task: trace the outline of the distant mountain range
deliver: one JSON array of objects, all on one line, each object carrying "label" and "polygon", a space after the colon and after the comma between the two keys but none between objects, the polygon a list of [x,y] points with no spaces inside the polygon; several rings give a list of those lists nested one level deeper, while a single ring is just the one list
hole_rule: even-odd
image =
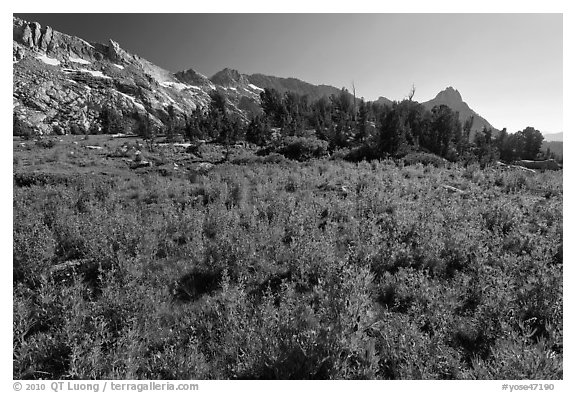
[{"label": "distant mountain range", "polygon": [[557,132],[559,133],[543,134],[545,141],[552,142],[562,142],[563,140],[563,132]]},{"label": "distant mountain range", "polygon": [[[341,89],[327,85],[316,85],[294,78],[284,78],[259,74],[246,75],[232,69],[226,68],[209,78],[191,68],[173,73],[121,48],[119,44],[112,40],[105,44],[87,42],[83,39],[58,32],[47,26],[43,27],[38,22],[29,22],[13,17],[13,108],[15,116],[28,123],[42,133],[63,132],[74,127],[85,131],[93,124],[103,107],[110,106],[124,114],[148,115],[152,122],[159,125],[167,121],[170,107],[180,116],[189,113],[199,106],[204,107],[210,103],[210,93],[215,90],[222,92],[225,96],[230,109],[246,119],[260,110],[260,92],[267,88],[273,88],[283,93],[288,91],[307,96],[312,100],[341,93]],[[458,112],[462,122],[474,115],[473,130],[478,131],[485,127],[493,128],[488,121],[471,109],[455,88],[448,87],[431,100],[422,104],[428,109],[443,104]],[[389,98],[381,97],[375,102],[389,106],[393,103]]]}]

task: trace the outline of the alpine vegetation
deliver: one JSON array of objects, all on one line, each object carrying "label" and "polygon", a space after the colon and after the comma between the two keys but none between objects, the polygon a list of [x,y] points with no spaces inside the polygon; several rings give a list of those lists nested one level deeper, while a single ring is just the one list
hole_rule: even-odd
[{"label": "alpine vegetation", "polygon": [[430,101],[416,102],[414,87],[403,100],[366,100],[356,95],[355,87],[341,88],[260,74],[243,74],[228,67],[209,78],[191,68],[172,73],[119,46],[118,42],[93,43],[14,16],[13,27],[13,378],[62,380],[297,379],[508,379],[552,380],[563,378],[563,185],[562,150],[531,125],[512,131],[496,128],[464,102],[460,92],[449,86]]}]

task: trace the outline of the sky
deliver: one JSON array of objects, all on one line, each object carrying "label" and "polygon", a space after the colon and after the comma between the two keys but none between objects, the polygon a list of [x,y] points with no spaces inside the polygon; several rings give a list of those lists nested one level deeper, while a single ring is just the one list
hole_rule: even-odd
[{"label": "sky", "polygon": [[563,15],[558,14],[15,14],[24,19],[49,25],[60,32],[78,36],[88,41],[105,42],[112,38],[125,49],[173,72],[191,68],[209,77],[227,66],[246,74],[258,73],[283,77],[293,77],[315,84],[326,84],[351,90],[354,83],[357,95],[371,101],[383,96],[393,100],[405,99],[413,84],[416,90],[414,99],[421,102],[431,99],[440,91],[451,85],[458,90],[468,105],[498,129],[505,127],[512,133],[531,125],[544,133],[562,132],[563,60]]}]

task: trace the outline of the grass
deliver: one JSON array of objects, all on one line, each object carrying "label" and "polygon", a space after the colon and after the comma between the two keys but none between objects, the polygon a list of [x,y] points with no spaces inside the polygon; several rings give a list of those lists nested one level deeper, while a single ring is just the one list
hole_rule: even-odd
[{"label": "grass", "polygon": [[[13,379],[544,379],[563,379],[562,271],[562,172],[525,173],[446,164],[443,168],[389,161],[353,164],[335,160],[298,162],[260,157],[241,151],[233,161],[199,173],[195,159],[170,147],[143,153],[156,167],[131,170],[120,157],[106,157],[124,142],[91,135],[89,145],[109,145],[99,151],[81,148],[82,137],[64,137],[52,147],[14,145],[14,271]],[[450,193],[443,185],[456,187],[465,193]]]}]

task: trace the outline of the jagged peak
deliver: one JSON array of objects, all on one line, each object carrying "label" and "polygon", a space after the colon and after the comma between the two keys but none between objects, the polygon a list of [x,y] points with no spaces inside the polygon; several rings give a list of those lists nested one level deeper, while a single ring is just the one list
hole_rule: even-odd
[{"label": "jagged peak", "polygon": [[114,41],[113,39],[109,39],[109,46],[115,49],[121,49],[121,48],[118,42]]},{"label": "jagged peak", "polygon": [[190,84],[194,85],[199,84],[209,84],[210,80],[204,75],[191,68],[176,72],[174,75],[179,81]]},{"label": "jagged peak", "polygon": [[219,75],[228,75],[236,77],[240,77],[241,74],[240,74],[238,70],[226,67],[222,70],[216,73],[214,76]]},{"label": "jagged peak", "polygon": [[242,74],[238,71],[234,69],[229,68],[225,68],[213,75],[210,79],[213,83],[223,86],[229,86],[244,85],[249,83],[249,82],[245,75]]},{"label": "jagged peak", "polygon": [[438,93],[435,99],[450,102],[463,102],[462,96],[461,95],[458,90],[454,88],[450,86]]},{"label": "jagged peak", "polygon": [[189,74],[198,75],[205,78],[207,77],[204,75],[192,68],[188,68],[177,72],[177,73],[182,74]]},{"label": "jagged peak", "polygon": [[127,59],[129,56],[128,52],[121,48],[120,44],[112,39],[109,39],[108,44],[108,49],[107,54],[110,59],[111,60],[115,62],[121,63],[122,61]]}]

